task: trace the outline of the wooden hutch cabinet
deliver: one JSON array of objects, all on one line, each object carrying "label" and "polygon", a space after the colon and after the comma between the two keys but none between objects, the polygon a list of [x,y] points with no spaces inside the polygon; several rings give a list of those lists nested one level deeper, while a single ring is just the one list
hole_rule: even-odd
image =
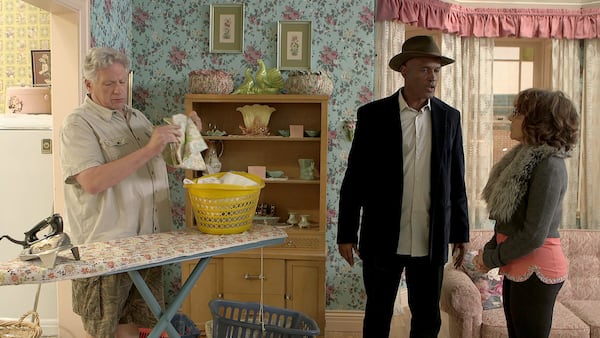
[{"label": "wooden hutch cabinet", "polygon": [[[217,142],[222,153],[219,159],[222,164],[222,171],[247,171],[248,166],[264,166],[269,170],[283,170],[287,179],[266,179],[258,202],[277,205],[275,214],[283,223],[287,220],[290,211],[308,216],[311,226],[307,228],[292,227],[284,229],[289,236],[283,245],[257,249],[214,257],[183,304],[183,311],[201,328],[211,317],[207,301],[217,298],[254,302],[262,301],[267,305],[289,308],[302,312],[316,320],[323,335],[325,328],[325,246],[327,155],[327,124],[328,96],[283,94],[277,95],[234,95],[188,94],[185,99],[185,112],[196,111],[201,118],[206,131],[210,126],[227,133],[223,136],[203,136],[207,142]],[[244,126],[242,115],[236,108],[255,104],[266,105],[275,108],[268,125],[271,134],[267,136],[243,135],[240,126]],[[303,125],[305,130],[321,131],[318,137],[283,137],[278,134],[278,130],[288,130],[290,125]],[[301,157],[315,160],[315,178],[311,180],[299,179],[300,171],[298,161]],[[188,198],[186,209],[186,225],[194,228],[194,218]],[[195,262],[184,262],[181,267],[184,280],[188,277]],[[192,178],[200,176],[202,172],[188,171],[185,177]],[[261,256],[264,276],[262,288],[259,276],[261,272]]]}]

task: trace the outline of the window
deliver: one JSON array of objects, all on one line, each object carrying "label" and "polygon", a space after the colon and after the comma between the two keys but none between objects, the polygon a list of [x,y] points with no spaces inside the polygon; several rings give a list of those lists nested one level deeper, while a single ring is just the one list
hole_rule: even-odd
[{"label": "window", "polygon": [[535,39],[496,39],[494,48],[493,75],[493,108],[494,112],[493,141],[493,158],[494,164],[510,149],[518,143],[510,138],[510,122],[507,117],[512,113],[514,99],[520,91],[531,87],[544,88],[550,88],[550,56],[549,51],[551,47],[549,42]]}]

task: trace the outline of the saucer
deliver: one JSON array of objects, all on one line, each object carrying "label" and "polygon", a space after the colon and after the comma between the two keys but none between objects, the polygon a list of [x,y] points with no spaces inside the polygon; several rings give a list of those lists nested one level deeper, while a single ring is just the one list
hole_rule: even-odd
[{"label": "saucer", "polygon": [[288,180],[288,177],[287,176],[283,176],[281,177],[276,177],[278,178],[272,177],[267,177],[266,176],[265,181],[281,181]]}]

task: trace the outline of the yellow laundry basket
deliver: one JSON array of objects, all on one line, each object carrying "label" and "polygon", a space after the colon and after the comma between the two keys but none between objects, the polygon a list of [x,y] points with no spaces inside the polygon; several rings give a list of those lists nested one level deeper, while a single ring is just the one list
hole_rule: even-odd
[{"label": "yellow laundry basket", "polygon": [[[192,208],[198,229],[203,232],[210,234],[232,234],[244,232],[250,228],[255,214],[261,190],[265,185],[264,180],[255,175],[244,172],[231,172],[245,177],[257,183],[257,185],[251,186],[245,186],[228,184],[208,183],[192,183],[184,185],[188,192]],[[200,178],[204,179],[210,177],[220,178],[227,173],[222,172],[209,175],[205,175]]]}]

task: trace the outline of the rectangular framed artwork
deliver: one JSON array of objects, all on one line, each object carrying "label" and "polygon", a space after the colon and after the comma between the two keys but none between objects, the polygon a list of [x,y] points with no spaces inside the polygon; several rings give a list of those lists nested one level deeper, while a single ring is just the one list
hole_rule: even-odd
[{"label": "rectangular framed artwork", "polygon": [[33,86],[51,86],[51,55],[50,50],[31,50],[32,74],[32,82]]},{"label": "rectangular framed artwork", "polygon": [[243,53],[244,27],[244,4],[210,4],[210,27],[209,52],[214,53]]},{"label": "rectangular framed artwork", "polygon": [[278,21],[278,56],[277,65],[279,70],[310,70],[311,66],[311,21]]},{"label": "rectangular framed artwork", "polygon": [[130,70],[129,74],[128,75],[128,88],[127,103],[130,108],[132,108],[133,98],[133,70]]}]

